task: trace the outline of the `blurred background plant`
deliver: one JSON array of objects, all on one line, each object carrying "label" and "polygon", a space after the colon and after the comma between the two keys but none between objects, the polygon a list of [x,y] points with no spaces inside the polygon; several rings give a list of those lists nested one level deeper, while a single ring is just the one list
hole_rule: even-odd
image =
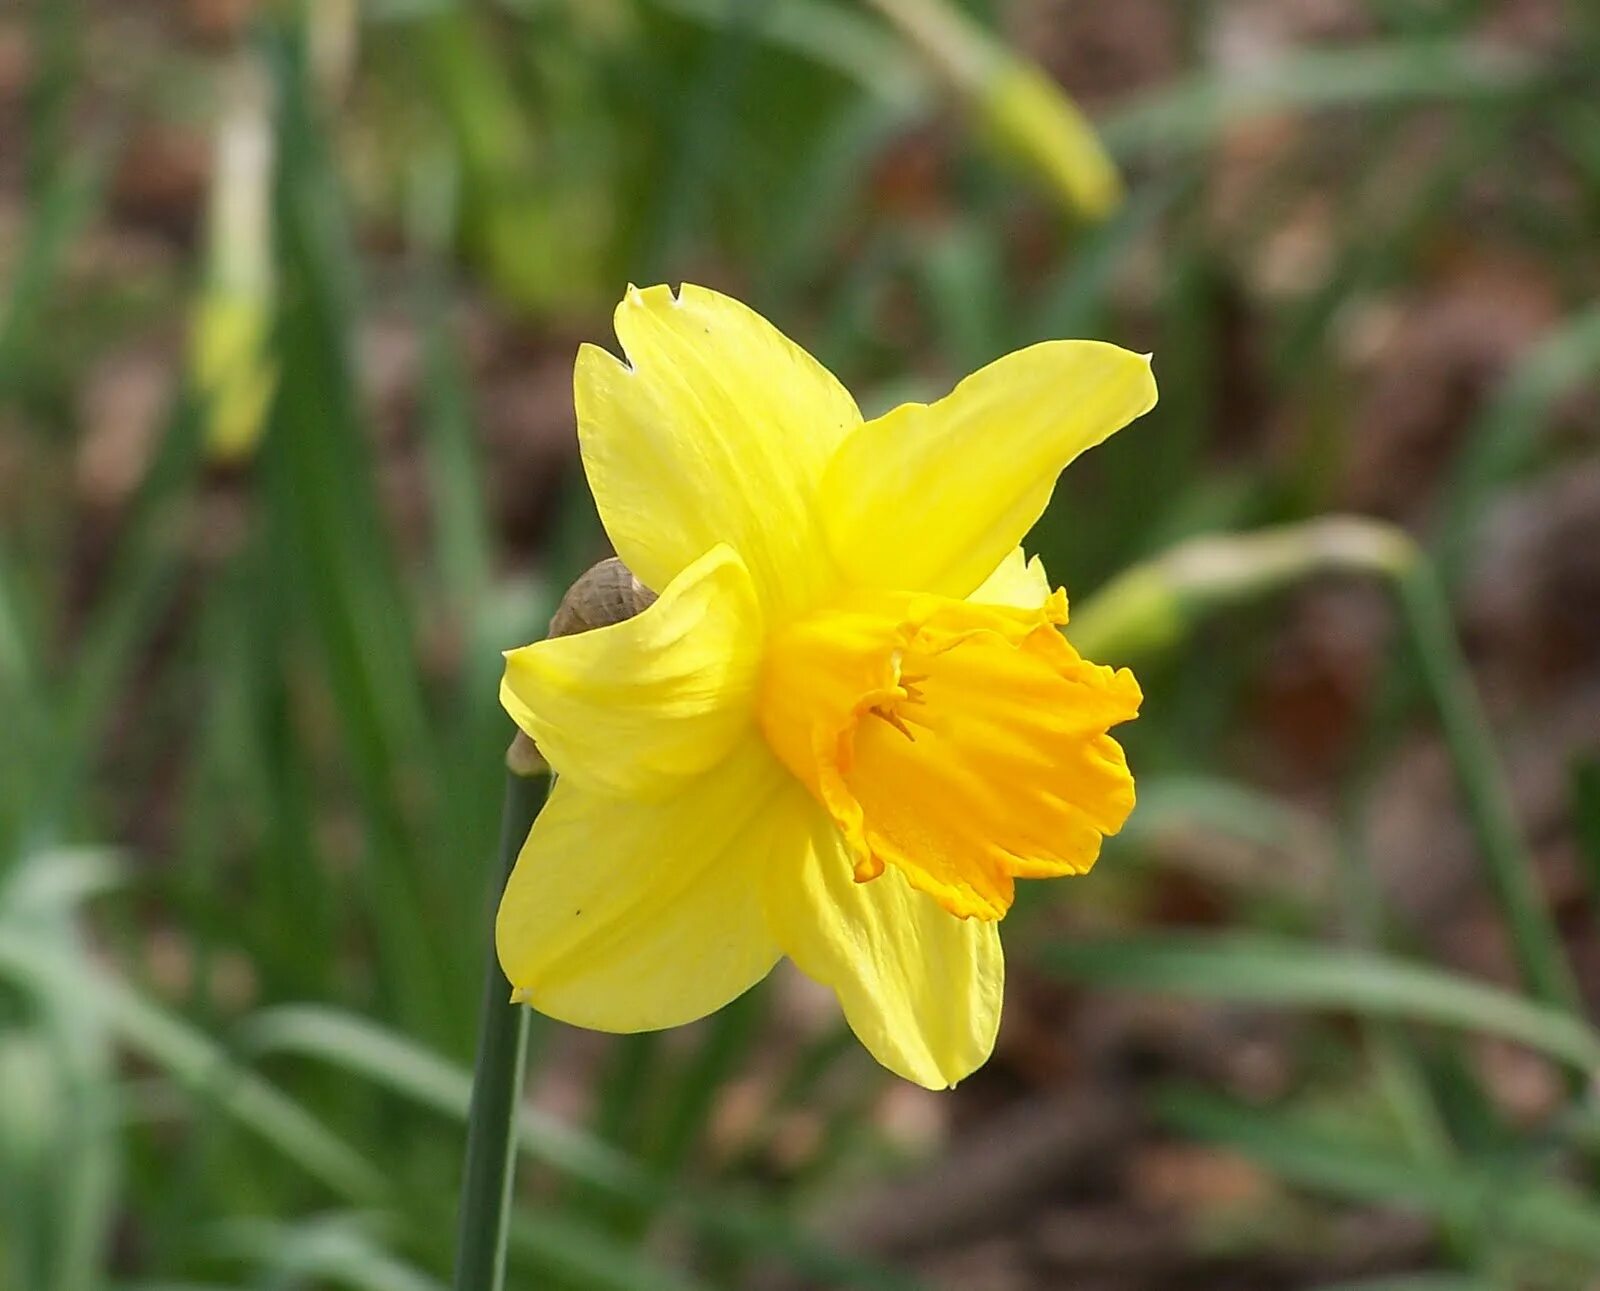
[{"label": "blurred background plant", "polygon": [[0,13],[0,1289],[436,1288],[446,1276],[507,724],[495,701],[500,649],[537,636],[559,589],[605,549],[577,471],[568,380],[576,341],[603,340],[622,284],[687,278],[735,291],[820,355],[876,411],[1041,337],[1088,334],[1156,352],[1159,409],[1073,470],[1036,537],[1088,651],[1139,667],[1149,701],[1129,739],[1142,805],[1091,880],[1028,888],[1007,926],[1012,974],[998,1056],[951,1097],[894,1084],[848,1040],[832,1007],[791,973],[682,1033],[613,1039],[535,1025],[511,1284],[568,1288],[1430,1288],[1583,1288],[1600,1273],[1600,1041],[1586,1003],[1600,994],[1600,10],[1582,0],[1001,0],[958,8],[929,0],[31,0]]}]

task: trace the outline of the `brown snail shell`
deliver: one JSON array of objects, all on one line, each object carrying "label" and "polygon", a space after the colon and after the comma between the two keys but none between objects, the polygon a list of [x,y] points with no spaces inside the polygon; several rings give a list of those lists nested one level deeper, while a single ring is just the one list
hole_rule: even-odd
[{"label": "brown snail shell", "polygon": [[619,558],[610,557],[592,566],[568,589],[551,620],[547,636],[552,637],[570,635],[623,622],[648,608],[657,598],[656,594],[640,582]]},{"label": "brown snail shell", "polygon": [[[576,580],[566,592],[552,617],[547,634],[551,638],[575,634],[623,622],[648,608],[657,598],[656,594],[638,580],[620,559],[613,557],[597,563]],[[514,774],[525,777],[541,774],[547,767],[535,744],[525,732],[518,731],[507,754],[507,765]]]}]

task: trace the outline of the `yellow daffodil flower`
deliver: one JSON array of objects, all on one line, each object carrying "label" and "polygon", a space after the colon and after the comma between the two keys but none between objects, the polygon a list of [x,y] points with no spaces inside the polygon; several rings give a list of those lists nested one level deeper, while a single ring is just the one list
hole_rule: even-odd
[{"label": "yellow daffodil flower", "polygon": [[998,1028],[1004,975],[997,924],[1013,900],[1014,880],[1084,873],[1134,806],[1134,783],[1109,728],[1134,717],[1142,696],[1132,674],[1085,662],[1061,634],[1067,602],[1019,547],[1068,461],[1153,407],[1157,394],[1147,358],[1101,342],[1059,341],[1033,345],[982,368],[933,405],[905,404],[870,422],[825,368],[747,307],[705,288],[629,290],[614,316],[626,363],[589,344],[577,356],[575,395],[583,461],[604,526],[624,563],[660,598],[631,620],[508,652],[501,701],[559,775],[521,853],[497,916],[497,950],[517,999],[568,1023],[619,1033],[677,1026],[715,1011],[764,977],[783,955],[835,992],[855,1033],[883,1066],[930,1089],[953,1085],[988,1058]]}]

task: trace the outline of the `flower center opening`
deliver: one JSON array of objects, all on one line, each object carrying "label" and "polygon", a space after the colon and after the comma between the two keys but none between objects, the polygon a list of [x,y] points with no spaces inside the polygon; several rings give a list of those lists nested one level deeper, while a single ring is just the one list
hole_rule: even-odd
[{"label": "flower center opening", "polygon": [[892,864],[957,917],[1000,918],[1012,903],[1015,879],[1083,873],[1095,862],[1102,837],[1118,830],[1134,804],[1133,784],[1119,746],[1106,732],[1136,715],[1141,696],[1132,674],[1085,662],[1057,630],[1066,620],[1065,596],[1058,590],[1042,607],[1030,611],[920,595],[869,592],[785,626],[769,642],[758,705],[760,727],[776,755],[828,811],[850,845],[857,881],[871,881]]}]

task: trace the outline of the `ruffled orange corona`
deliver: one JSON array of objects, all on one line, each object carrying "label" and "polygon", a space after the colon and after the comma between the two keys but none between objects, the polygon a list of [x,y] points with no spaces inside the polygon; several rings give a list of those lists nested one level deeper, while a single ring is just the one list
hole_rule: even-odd
[{"label": "ruffled orange corona", "polygon": [[603,520],[620,557],[660,598],[635,619],[509,652],[501,699],[561,777],[513,872],[496,925],[501,962],[520,999],[557,1018],[608,1031],[637,1031],[684,1023],[719,1008],[761,979],[782,955],[835,991],[856,1034],[884,1066],[931,1089],[954,1084],[989,1056],[998,1025],[1004,975],[997,927],[1018,880],[1084,873],[1134,806],[1133,782],[1110,728],[1135,716],[1141,695],[1132,674],[1085,662],[1062,635],[1067,601],[1017,545],[1044,508],[1061,467],[1154,405],[1148,359],[1097,341],[1046,342],[997,360],[933,405],[906,404],[870,422],[827,371],[748,308],[712,291],[630,288],[615,317],[627,364],[590,345],[580,351],[574,383],[584,464]]}]

